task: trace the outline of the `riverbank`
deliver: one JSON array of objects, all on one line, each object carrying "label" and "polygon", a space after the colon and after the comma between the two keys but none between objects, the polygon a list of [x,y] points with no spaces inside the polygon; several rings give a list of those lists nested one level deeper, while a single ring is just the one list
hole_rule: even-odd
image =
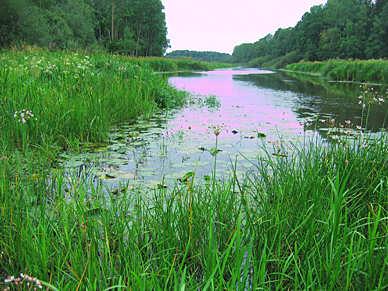
[{"label": "riverbank", "polygon": [[154,74],[154,71],[195,70],[209,70],[210,66],[205,63],[196,62],[189,60],[171,60],[160,58],[133,58],[103,54],[88,55],[84,54],[59,52],[38,51],[20,52],[4,52],[0,54],[0,79],[1,83],[0,94],[2,101],[0,111],[2,118],[1,128],[2,134],[1,147],[11,149],[16,148],[20,149],[43,144],[53,144],[66,148],[77,142],[91,142],[102,141],[113,124],[134,119],[143,114],[152,114],[156,108],[179,106],[184,103],[184,92],[179,92],[168,85],[166,77]]},{"label": "riverbank", "polygon": [[[305,289],[313,286],[319,289],[385,289],[388,284],[387,256],[388,252],[386,195],[388,191],[387,136],[382,132],[379,138],[368,139],[360,128],[354,140],[344,137],[326,146],[311,144],[292,152],[273,153],[272,149],[259,159],[257,169],[244,180],[236,180],[236,172],[222,181],[213,179],[218,173],[209,173],[209,179],[202,181],[189,172],[173,187],[161,184],[153,190],[142,187],[122,187],[120,191],[108,192],[102,184],[86,178],[81,170],[69,176],[56,166],[56,152],[66,148],[76,148],[79,143],[101,141],[115,122],[132,120],[140,114],[152,114],[156,108],[166,108],[181,105],[185,96],[168,86],[166,80],[146,65],[147,59],[135,60],[107,55],[51,54],[10,54],[1,59],[0,79],[2,147],[0,153],[0,288],[22,283],[27,289],[27,282],[54,290],[163,289]],[[216,166],[218,148],[210,149]],[[213,128],[214,143],[222,128]]]},{"label": "riverbank", "polygon": [[388,60],[327,60],[329,61],[315,62],[303,62],[291,64],[285,66],[285,71],[298,72],[329,78],[330,80],[343,81],[372,82],[383,84],[388,84]]},{"label": "riverbank", "polygon": [[319,289],[345,289],[384,290],[387,286],[387,223],[386,194],[388,190],[387,139],[383,139],[360,146],[340,145],[323,148],[312,145],[287,158],[263,156],[256,174],[245,181],[239,181],[231,177],[229,182],[202,183],[189,176],[185,182],[172,189],[159,189],[145,193],[139,189],[128,189],[107,195],[103,188],[94,186],[77,176],[66,177],[56,170],[47,183],[36,166],[21,159],[3,160],[0,168],[1,252],[0,268],[3,279],[8,275],[29,274],[61,290],[118,288],[142,290],[157,289],[233,289],[238,286],[269,289],[273,288],[302,289],[315,286]]}]

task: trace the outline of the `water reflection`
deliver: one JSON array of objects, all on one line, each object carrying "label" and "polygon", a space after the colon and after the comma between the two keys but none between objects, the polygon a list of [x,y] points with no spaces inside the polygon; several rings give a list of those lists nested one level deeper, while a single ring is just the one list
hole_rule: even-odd
[{"label": "water reflection", "polygon": [[[245,81],[252,85],[262,88],[268,88],[274,90],[274,94],[283,93],[293,93],[298,97],[293,110],[303,119],[310,119],[313,115],[317,120],[319,116],[326,118],[334,118],[339,123],[344,124],[345,120],[349,120],[355,125],[360,125],[362,114],[362,106],[360,106],[358,97],[364,91],[360,88],[360,84],[327,82],[318,78],[301,76],[296,77],[297,75],[292,76],[281,73],[269,75],[234,76],[234,80]],[[368,129],[374,131],[380,131],[383,127],[387,128],[388,124],[386,122],[388,110],[388,104],[374,104],[370,109],[368,124]],[[386,88],[382,86],[375,86],[375,90],[385,92]]]},{"label": "water reflection", "polygon": [[[195,105],[191,105],[180,110],[159,113],[149,120],[140,119],[133,125],[123,125],[112,130],[108,146],[78,155],[63,155],[64,166],[70,169],[88,165],[93,166],[92,172],[95,177],[114,187],[121,182],[140,183],[144,185],[173,184],[188,172],[194,171],[199,179],[210,174],[213,166],[215,141],[214,126],[221,127],[221,132],[218,138],[218,147],[221,151],[217,155],[217,173],[220,178],[227,175],[231,170],[231,161],[237,162],[238,174],[242,175],[252,169],[252,164],[262,152],[263,146],[281,158],[284,144],[302,145],[305,140],[311,137],[327,137],[328,120],[336,118],[336,125],[343,124],[348,128],[354,127],[361,122],[361,108],[358,102],[359,87],[354,85],[336,84],[307,79],[302,81],[296,78],[282,74],[254,69],[231,69],[174,76],[169,78],[170,83],[179,89],[183,89],[195,95],[216,95],[221,105],[215,109]],[[381,127],[388,111],[386,105],[373,107],[371,113],[370,128],[376,131]]]}]

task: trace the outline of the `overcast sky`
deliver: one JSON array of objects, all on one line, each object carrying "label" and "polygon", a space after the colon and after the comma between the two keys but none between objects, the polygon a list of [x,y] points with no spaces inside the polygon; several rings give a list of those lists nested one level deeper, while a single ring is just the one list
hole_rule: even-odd
[{"label": "overcast sky", "polygon": [[168,30],[168,35],[171,47],[168,51],[175,50],[186,49],[203,51],[207,50],[231,53],[235,45],[247,42],[253,42],[266,35],[274,32],[279,28],[283,28],[294,26],[311,6],[327,3],[325,0],[162,0],[165,7],[166,18]]}]

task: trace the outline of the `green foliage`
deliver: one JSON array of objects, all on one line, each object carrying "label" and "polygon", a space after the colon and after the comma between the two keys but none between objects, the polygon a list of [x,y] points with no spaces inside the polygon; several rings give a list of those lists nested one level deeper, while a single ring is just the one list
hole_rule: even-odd
[{"label": "green foliage", "polygon": [[[187,68],[191,65],[161,58],[133,58],[102,54],[89,55],[74,53],[51,53],[40,50],[28,52],[5,52],[0,54],[0,116],[0,129],[3,138],[0,142],[0,146],[11,149],[27,147],[31,145],[41,145],[48,142],[63,147],[68,147],[75,138],[81,141],[99,141],[103,140],[111,126],[116,123],[134,119],[140,115],[150,113],[158,107],[176,106],[183,103],[184,96],[168,85],[163,75],[154,73],[154,70],[163,71],[175,70],[182,67]],[[23,110],[31,111],[35,117],[23,124],[14,114]]]},{"label": "green foliage", "polygon": [[386,19],[388,19],[388,1],[350,0],[330,0],[324,5],[312,7],[302,18],[295,27],[277,30],[274,35],[268,35],[254,43],[236,46],[233,53],[234,61],[267,67],[281,67],[293,62],[302,60],[312,61],[339,58],[345,59],[352,58],[362,59],[369,58],[381,58],[388,57],[388,25]]},{"label": "green foliage", "polygon": [[262,157],[256,174],[251,174],[245,182],[232,179],[228,182],[202,183],[195,181],[193,173],[188,173],[187,178],[181,186],[170,189],[163,187],[149,192],[125,189],[122,194],[112,194],[75,176],[67,177],[60,171],[52,171],[47,179],[48,171],[44,169],[46,156],[42,153],[33,155],[29,152],[8,156],[0,161],[0,243],[1,247],[0,278],[2,283],[5,275],[16,275],[22,272],[36,277],[62,290],[73,290],[77,289],[102,290],[113,288],[144,290],[182,290],[205,290],[207,285],[214,290],[253,289],[280,289],[304,290],[312,287],[322,290],[384,290],[388,284],[387,255],[387,221],[386,194],[388,190],[387,141],[384,137],[363,147],[344,145],[319,147],[312,145],[302,149],[289,158]]},{"label": "green foliage", "polygon": [[388,83],[388,60],[383,60],[328,60],[330,61],[318,62],[303,62],[287,65],[286,70],[296,71],[319,74],[334,80],[351,81],[369,81],[381,83]]},{"label": "green foliage", "polygon": [[84,0],[60,0],[44,1],[22,0],[3,0],[0,5],[0,47],[8,47],[14,45],[36,45],[52,49],[67,49],[94,48],[97,44],[112,52],[137,56],[162,56],[168,46],[166,25],[165,21],[164,8],[160,0],[98,0],[94,1]]},{"label": "green foliage", "polygon": [[226,63],[231,62],[232,58],[232,56],[228,54],[224,53],[215,52],[209,51],[197,51],[181,50],[177,50],[166,54],[166,57],[171,58],[190,58],[194,60],[210,62],[219,62]]},{"label": "green foliage", "polygon": [[272,68],[276,69],[285,67],[286,65],[294,63],[300,60],[300,55],[298,51],[293,51],[279,57],[275,58],[269,56],[265,56],[253,59],[248,64],[249,66],[258,67]]},{"label": "green foliage", "polygon": [[368,45],[366,49],[366,53],[369,58],[374,57],[378,57],[380,58],[388,56],[388,21],[387,23],[388,15],[388,5],[387,1],[376,1],[376,5],[372,11],[373,19],[373,26],[368,41]]},{"label": "green foliage", "polygon": [[[235,174],[224,182],[215,180],[216,172],[203,183],[195,180],[195,172],[188,172],[174,189],[162,184],[154,190],[123,187],[119,192],[110,192],[103,186],[80,175],[66,173],[55,167],[59,146],[70,147],[81,141],[101,141],[113,123],[133,119],[142,114],[150,113],[158,106],[177,105],[182,96],[169,87],[165,79],[151,70],[152,66],[169,69],[174,60],[165,60],[169,65],[162,67],[162,58],[134,58],[102,54],[91,55],[33,50],[29,52],[4,52],[0,54],[0,186],[0,289],[11,287],[5,281],[7,275],[27,274],[38,278],[45,287],[54,290],[161,290],[183,290],[287,289],[302,290],[312,288],[323,290],[351,289],[360,290],[384,290],[388,285],[387,237],[388,143],[386,132],[374,139],[362,134],[358,140],[320,146],[313,142],[286,154],[271,155],[272,151],[259,159],[256,171],[251,172],[244,181],[238,181]],[[24,283],[13,288],[26,289],[35,287]],[[218,146],[209,150],[217,158]],[[216,99],[209,97],[209,103],[215,103]],[[325,65],[317,63],[317,71]],[[221,129],[214,127],[214,135]],[[266,136],[258,131],[257,137]]]},{"label": "green foliage", "polygon": [[246,62],[250,60],[256,56],[256,53],[254,45],[252,44],[245,43],[237,46],[234,48],[233,55],[234,62]]}]

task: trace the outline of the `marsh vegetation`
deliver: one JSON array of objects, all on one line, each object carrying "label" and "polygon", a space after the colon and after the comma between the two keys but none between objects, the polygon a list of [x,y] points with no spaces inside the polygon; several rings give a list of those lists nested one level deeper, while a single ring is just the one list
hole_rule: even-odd
[{"label": "marsh vegetation", "polygon": [[[0,6],[0,104],[0,290],[302,290],[388,290],[388,119],[387,60],[380,59],[388,56],[387,1],[331,0],[324,5],[312,7],[294,28],[280,29],[254,43],[237,45],[232,56],[215,52],[175,51],[169,55],[193,59],[162,58],[169,46],[163,5],[160,0],[19,0],[2,0]],[[231,64],[208,63],[198,60],[246,63],[253,67],[285,68],[288,73],[244,68],[230,68]]]},{"label": "marsh vegetation", "polygon": [[[139,290],[158,289],[307,289],[364,289],[383,290],[388,287],[387,244],[388,143],[385,131],[386,95],[382,88],[351,88],[352,95],[341,106],[355,111],[348,116],[338,108],[340,84],[329,86],[331,90],[314,83],[256,70],[221,70],[193,75],[166,77],[153,71],[189,69],[190,63],[159,59],[138,59],[100,54],[51,53],[35,49],[30,52],[5,52],[0,55],[1,139],[0,168],[0,266],[1,288],[32,288],[41,286],[52,290],[97,289]],[[177,155],[181,162],[166,160],[177,168],[167,166],[156,184],[144,178],[135,184],[130,159],[133,153],[144,154],[140,167],[150,161],[148,169],[157,165],[152,157],[168,159]],[[120,160],[116,173],[106,172],[97,176],[98,161],[115,169],[113,154]],[[86,154],[99,156],[73,165],[71,172],[64,166],[69,159]],[[207,166],[197,168],[181,155],[200,158]],[[233,94],[247,96],[237,103]],[[165,179],[171,171],[176,174],[169,180]],[[241,171],[244,160],[248,171]],[[191,97],[179,90],[191,92]]]}]

